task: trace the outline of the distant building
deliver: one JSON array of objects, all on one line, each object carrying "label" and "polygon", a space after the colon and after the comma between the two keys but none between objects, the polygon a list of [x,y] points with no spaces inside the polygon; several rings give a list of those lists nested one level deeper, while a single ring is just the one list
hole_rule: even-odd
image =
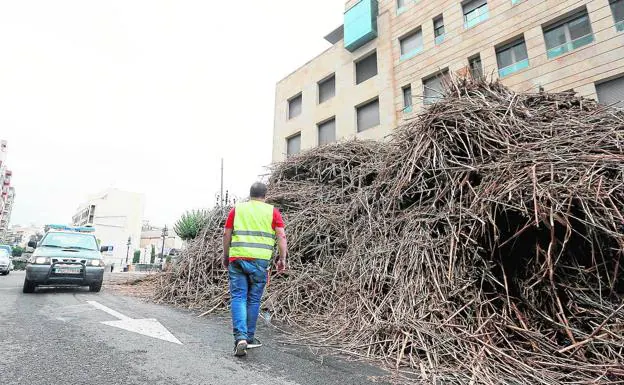
[{"label": "distant building", "polygon": [[[403,0],[347,0],[345,6],[344,23],[325,37],[331,46],[277,83],[276,92],[272,159],[276,161],[318,146],[348,138],[381,140],[393,132],[394,128],[406,123],[426,106],[434,103],[441,97],[442,81],[449,74],[469,75],[473,77],[492,76],[513,90],[535,92],[541,89],[550,92],[573,90],[582,96],[593,98],[605,104],[624,107],[624,0],[433,0],[425,1]],[[289,34],[301,33],[293,29]]]},{"label": "distant building", "polygon": [[6,161],[7,157],[7,141],[3,139],[0,143],[0,242],[5,242],[5,237],[7,236],[8,228],[10,223],[11,215],[15,197],[15,191],[14,187],[11,187],[11,182],[12,172],[7,169]]},{"label": "distant building", "polygon": [[113,265],[116,271],[121,270],[126,263],[126,257],[129,265],[132,261],[133,253],[140,248],[142,224],[145,201],[144,195],[115,189],[109,189],[91,196],[79,206],[72,219],[73,226],[91,226],[95,228],[95,235],[101,247],[108,247],[108,251],[102,252],[107,266]]},{"label": "distant building", "polygon": [[5,237],[5,242],[13,246],[27,247],[28,242],[31,240],[38,240],[44,233],[43,229],[34,225],[28,226],[21,226],[17,225],[12,227],[7,233]]},{"label": "distant building", "polygon": [[[142,228],[140,248],[141,248],[141,263],[150,263],[152,246],[154,246],[156,257],[161,254],[163,246],[163,228],[150,225],[149,222],[145,221]],[[173,229],[168,226],[167,235],[165,239],[164,250],[164,256],[170,256],[175,257],[183,247],[183,243],[182,239],[178,237]],[[156,263],[160,262],[157,258]]]}]

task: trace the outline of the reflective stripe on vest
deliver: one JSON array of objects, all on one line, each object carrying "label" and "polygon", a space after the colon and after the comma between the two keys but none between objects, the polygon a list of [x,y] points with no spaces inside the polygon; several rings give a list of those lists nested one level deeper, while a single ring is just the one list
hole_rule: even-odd
[{"label": "reflective stripe on vest", "polygon": [[235,208],[234,227],[232,241],[229,252],[229,257],[240,257],[269,260],[272,256],[275,243],[275,232],[272,227],[274,207],[261,201],[251,201],[237,204]]}]

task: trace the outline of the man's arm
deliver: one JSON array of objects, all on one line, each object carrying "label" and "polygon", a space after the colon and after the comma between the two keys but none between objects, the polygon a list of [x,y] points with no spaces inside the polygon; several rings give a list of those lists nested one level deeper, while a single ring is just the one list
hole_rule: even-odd
[{"label": "man's arm", "polygon": [[224,230],[223,241],[223,257],[222,261],[225,268],[227,268],[229,264],[229,250],[232,238],[233,229],[227,228]]},{"label": "man's arm", "polygon": [[223,238],[223,257],[222,262],[224,267],[227,268],[229,264],[229,249],[231,244],[234,224],[235,214],[235,210],[236,209],[232,208],[229,213],[226,221],[224,233]]},{"label": "man's arm", "polygon": [[287,251],[287,243],[285,231],[284,227],[276,227],[275,230],[277,238],[277,242],[279,253],[279,257],[277,265],[279,273],[285,270],[287,265],[286,263]]}]

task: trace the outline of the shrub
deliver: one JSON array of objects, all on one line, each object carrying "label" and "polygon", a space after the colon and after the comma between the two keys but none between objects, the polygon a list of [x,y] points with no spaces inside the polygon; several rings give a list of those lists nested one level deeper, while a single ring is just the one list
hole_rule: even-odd
[{"label": "shrub", "polygon": [[134,252],[132,264],[136,264],[140,263],[140,258],[141,254],[140,250],[135,250]]},{"label": "shrub", "polygon": [[194,239],[206,225],[208,218],[208,213],[203,210],[191,210],[193,211],[188,211],[182,215],[175,225],[174,229],[176,233],[182,240],[186,241]]}]

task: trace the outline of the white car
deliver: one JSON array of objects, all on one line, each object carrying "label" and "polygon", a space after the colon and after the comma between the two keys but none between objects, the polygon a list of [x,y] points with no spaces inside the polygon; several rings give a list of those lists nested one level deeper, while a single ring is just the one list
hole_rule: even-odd
[{"label": "white car", "polygon": [[0,274],[3,275],[7,275],[14,267],[9,252],[5,249],[0,249]]}]

